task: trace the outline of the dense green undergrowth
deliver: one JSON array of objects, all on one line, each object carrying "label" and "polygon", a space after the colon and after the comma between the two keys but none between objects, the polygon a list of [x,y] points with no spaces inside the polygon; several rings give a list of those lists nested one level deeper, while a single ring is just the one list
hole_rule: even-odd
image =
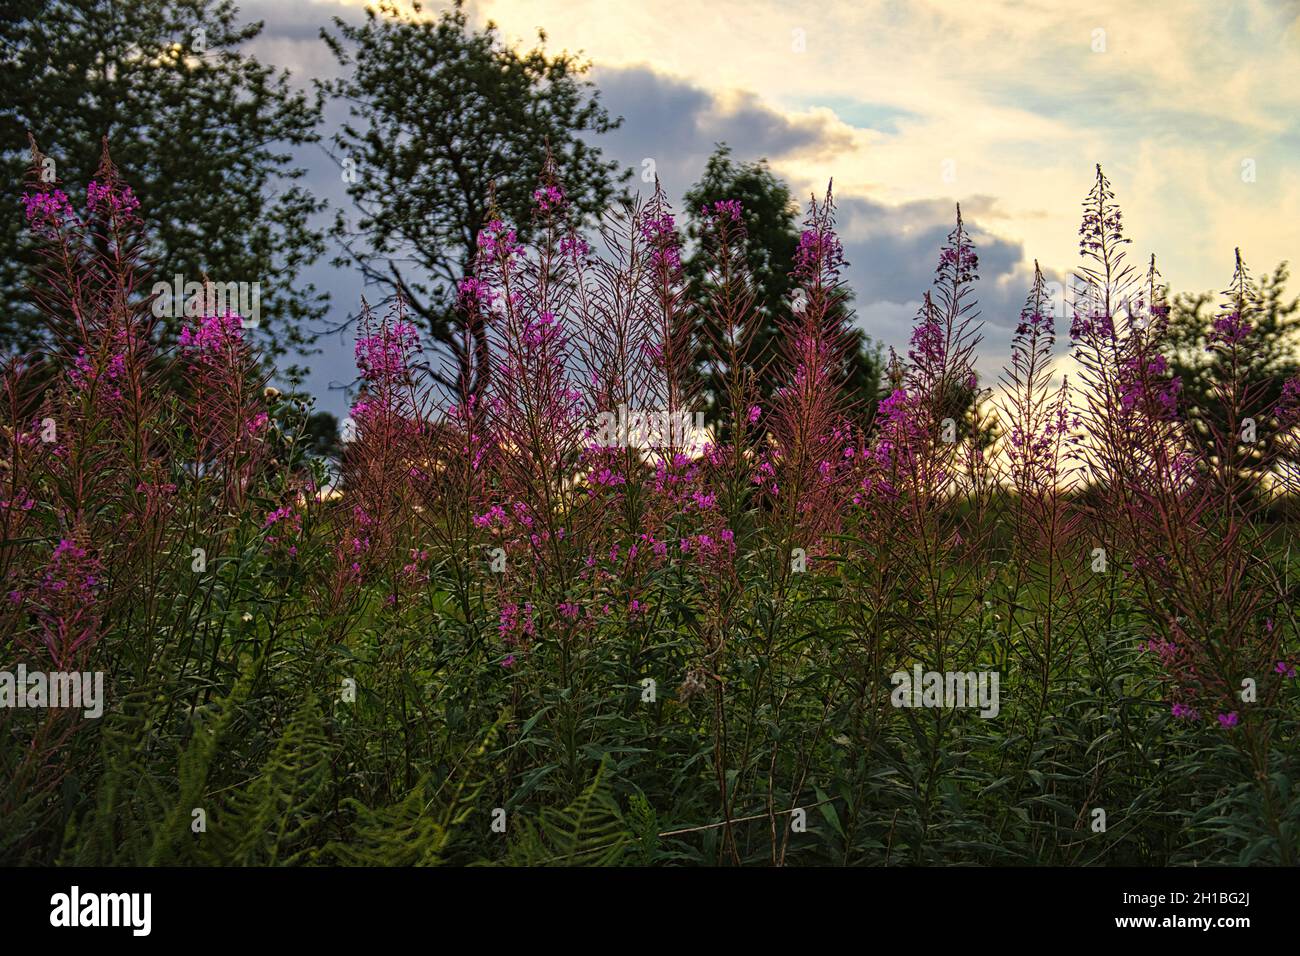
[{"label": "dense green undergrowth", "polygon": [[[172,353],[159,350],[139,259],[139,206],[106,157],[83,220],[56,186],[38,178],[25,203],[47,259],[40,302],[50,316],[50,350],[5,368],[0,456],[0,666],[103,674],[103,715],[46,706],[0,708],[0,862],[51,865],[934,865],[1294,865],[1300,848],[1295,526],[1300,382],[1266,400],[1243,373],[1255,295],[1241,262],[1211,344],[1228,370],[1215,387],[1231,421],[1191,431],[1160,350],[1165,309],[1153,265],[1143,282],[1122,265],[1118,212],[1102,172],[1085,205],[1083,286],[1070,336],[1084,386],[1072,392],[1052,377],[1054,323],[1038,273],[997,396],[977,386],[973,297],[977,257],[959,214],[903,361],[891,362],[890,390],[871,419],[841,389],[847,313],[831,197],[812,206],[796,261],[800,306],[787,319],[771,402],[761,405],[745,345],[757,323],[736,203],[709,206],[705,249],[714,265],[697,303],[685,300],[677,231],[662,195],[609,218],[602,259],[562,219],[564,191],[551,179],[538,188],[537,247],[524,251],[499,220],[479,236],[480,263],[460,289],[467,355],[491,367],[472,380],[433,379],[399,301],[383,321],[366,311],[356,351],[362,383],[333,480],[306,445],[307,402],[266,387],[235,314],[196,311]],[[688,410],[704,388],[719,411],[704,442],[671,439],[652,449],[592,432],[611,409]],[[981,703],[899,695],[899,680],[918,671],[999,681]],[[708,384],[687,375],[701,349],[716,374]]]}]

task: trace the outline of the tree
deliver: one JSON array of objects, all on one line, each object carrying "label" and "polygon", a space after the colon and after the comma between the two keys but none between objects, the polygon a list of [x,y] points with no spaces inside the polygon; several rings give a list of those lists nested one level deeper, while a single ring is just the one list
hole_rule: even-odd
[{"label": "tree", "polygon": [[[1188,419],[1211,453],[1215,453],[1216,436],[1237,431],[1242,425],[1233,420],[1220,384],[1233,378],[1230,361],[1244,362],[1247,367],[1238,370],[1242,382],[1249,388],[1252,408],[1273,409],[1281,397],[1284,383],[1300,374],[1300,297],[1288,297],[1285,287],[1290,275],[1286,261],[1255,283],[1238,253],[1233,278],[1217,302],[1213,292],[1176,295],[1167,332],[1167,358],[1171,369],[1181,380],[1181,399]],[[1211,345],[1221,338],[1222,323],[1234,316],[1249,329],[1242,342],[1250,347],[1228,351]],[[1266,440],[1269,432],[1260,421],[1260,441]]]},{"label": "tree", "polygon": [[339,431],[339,423],[337,417],[327,411],[315,412],[308,416],[304,429],[307,448],[310,453],[326,458],[338,458],[341,445]]},{"label": "tree", "polygon": [[[550,58],[544,51],[545,33],[539,30],[537,49],[521,54],[500,42],[493,23],[480,32],[469,28],[462,0],[435,19],[420,19],[418,2],[407,13],[390,1],[368,9],[365,24],[354,27],[335,17],[336,35],[322,29],[322,37],[341,65],[353,67],[348,77],[320,84],[323,91],[349,104],[351,119],[333,139],[349,192],[361,215],[353,228],[340,212],[334,232],[346,252],[338,261],[359,265],[367,282],[402,296],[436,341],[455,354],[463,374],[473,359],[465,353],[455,305],[456,284],[472,271],[479,233],[495,218],[507,222],[524,242],[531,236],[533,197],[549,155],[575,216],[585,220],[602,212],[631,171],[616,177],[617,163],[604,160],[585,135],[605,133],[621,124],[601,107],[594,85],[581,79],[590,66],[565,53]],[[484,330],[476,329],[475,351],[485,348]]]},{"label": "tree", "polygon": [[[798,223],[799,207],[786,184],[773,174],[766,160],[743,162],[735,160],[726,143],[717,145],[701,177],[685,195],[687,235],[695,247],[682,264],[690,287],[690,300],[697,303],[705,297],[708,278],[708,256],[700,241],[708,227],[706,212],[719,202],[739,201],[746,238],[744,253],[759,315],[751,345],[751,363],[759,372],[757,380],[760,397],[767,403],[780,383],[773,374],[772,360],[777,355],[781,318],[797,306],[793,275],[800,238]],[[879,351],[862,330],[845,324],[845,392],[865,420],[873,413],[879,395],[882,366]],[[694,366],[702,379],[710,418],[721,422],[726,417],[720,413],[721,392],[702,353]],[[848,312],[851,295],[846,294],[835,309]],[[700,329],[699,342],[708,341],[708,329]]]},{"label": "tree", "polygon": [[[309,344],[308,322],[324,314],[325,297],[296,277],[325,251],[324,234],[310,228],[310,217],[324,207],[295,182],[303,172],[292,164],[289,148],[316,141],[321,99],[291,90],[287,74],[261,64],[238,48],[261,32],[262,23],[238,25],[236,7],[228,0],[18,0],[18,14],[0,21],[0,84],[6,92],[0,111],[0,163],[12,193],[0,206],[0,347],[28,350],[42,339],[41,323],[25,291],[34,259],[17,193],[30,160],[29,131],[51,164],[46,171],[68,191],[85,188],[97,169],[105,136],[141,202],[151,243],[147,251],[159,281],[173,282],[178,273],[188,282],[245,283],[246,302],[258,292],[259,347],[274,356]],[[177,321],[162,326],[174,335]]]}]

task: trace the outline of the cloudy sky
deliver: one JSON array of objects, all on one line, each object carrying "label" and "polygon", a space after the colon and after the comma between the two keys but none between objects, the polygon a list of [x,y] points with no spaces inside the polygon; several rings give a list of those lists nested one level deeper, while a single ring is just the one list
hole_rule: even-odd
[{"label": "cloudy sky", "polygon": [[[1257,273],[1300,255],[1300,0],[1163,0],[1078,3],[1049,0],[707,0],[477,0],[471,18],[496,21],[506,39],[532,47],[542,26],[551,52],[579,52],[590,61],[606,108],[625,119],[622,129],[600,139],[608,155],[639,171],[648,157],[674,198],[696,180],[716,142],[726,141],[740,159],[766,158],[799,196],[822,190],[833,177],[860,325],[884,345],[902,346],[959,201],[977,239],[981,260],[980,298],[986,325],[981,371],[997,374],[1037,258],[1049,276],[1062,279],[1076,266],[1079,207],[1100,161],[1113,183],[1139,261],[1153,252],[1173,290],[1221,289],[1230,277],[1235,245]],[[252,51],[262,60],[290,70],[300,84],[338,70],[317,34],[330,17],[358,18],[363,0],[243,0],[242,15],[267,22]],[[309,383],[327,409],[342,414],[347,400],[335,387],[351,381],[351,341],[346,334],[326,340]],[[364,290],[353,272],[318,266],[310,277],[332,294],[334,319],[346,316]],[[348,204],[337,169],[318,148],[301,156],[312,188],[335,205]]]}]

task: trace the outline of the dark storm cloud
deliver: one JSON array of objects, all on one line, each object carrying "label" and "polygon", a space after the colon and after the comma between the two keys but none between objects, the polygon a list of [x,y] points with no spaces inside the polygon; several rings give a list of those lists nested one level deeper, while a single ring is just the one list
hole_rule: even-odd
[{"label": "dark storm cloud", "polygon": [[[935,199],[888,205],[865,197],[837,197],[838,222],[842,231],[859,302],[902,302],[918,300],[932,282],[942,245],[956,224],[956,202]],[[980,225],[980,211],[990,211],[994,204],[987,197],[978,197],[966,203],[963,217],[979,257],[979,274],[991,282],[1013,271],[1024,258],[1021,244],[990,236]]]},{"label": "dark storm cloud", "polygon": [[773,160],[798,153],[831,153],[849,147],[848,133],[822,117],[789,118],[763,105],[752,94],[739,94],[725,101],[698,86],[658,73],[648,67],[593,69],[592,78],[600,88],[602,101],[611,114],[625,118],[621,128],[598,141],[607,154],[635,170],[639,184],[644,159],[654,159],[655,170],[670,196],[680,196],[698,177],[717,143],[726,142],[739,160],[766,158]]},{"label": "dark storm cloud", "polygon": [[[911,331],[925,292],[933,289],[940,250],[955,225],[956,204],[948,200],[928,200],[889,205],[865,197],[837,197],[838,222],[845,238],[845,254],[850,264],[844,275],[855,293],[856,322],[874,341],[905,356]],[[1011,338],[1032,280],[1033,266],[1020,243],[992,236],[980,223],[997,215],[995,201],[988,197],[973,197],[963,202],[963,220],[979,254],[978,279],[973,288],[982,339],[977,355],[977,368],[987,384],[994,379],[1009,355]],[[1051,273],[1048,280],[1061,278]]]}]

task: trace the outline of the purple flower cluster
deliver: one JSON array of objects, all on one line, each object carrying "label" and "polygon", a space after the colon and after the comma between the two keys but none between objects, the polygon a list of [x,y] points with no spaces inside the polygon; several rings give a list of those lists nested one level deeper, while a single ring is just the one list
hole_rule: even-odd
[{"label": "purple flower cluster", "polygon": [[74,388],[82,392],[88,391],[96,383],[102,382],[107,386],[103,396],[112,403],[120,402],[123,396],[120,385],[126,374],[126,355],[122,352],[111,352],[101,374],[85,347],[81,347],[68,370],[68,377]]},{"label": "purple flower cluster", "polygon": [[507,263],[511,262],[523,249],[518,243],[516,231],[512,228],[508,228],[501,220],[493,220],[477,235],[477,246],[480,254],[490,259],[500,259]]},{"label": "purple flower cluster", "polygon": [[1239,312],[1233,312],[1215,319],[1208,348],[1212,348],[1215,343],[1231,346],[1236,345],[1246,340],[1253,330],[1252,325],[1242,317]]},{"label": "purple flower cluster", "polygon": [[79,653],[96,639],[98,627],[97,596],[103,571],[102,562],[74,539],[62,538],[54,549],[38,585],[30,595],[20,590],[10,591],[9,598],[14,604],[25,604],[30,596],[32,606],[40,626],[40,641],[56,665],[62,667],[71,663]]},{"label": "purple flower cluster", "polygon": [[268,548],[276,549],[284,547],[285,553],[290,557],[295,557],[298,552],[297,544],[289,542],[298,540],[302,530],[302,517],[291,505],[285,505],[268,513],[263,523],[263,529],[267,532],[265,541]]},{"label": "purple flower cluster", "polygon": [[495,302],[496,296],[487,283],[476,277],[471,276],[461,279],[457,286],[460,307],[469,311],[490,310]]},{"label": "purple flower cluster", "polygon": [[837,272],[844,263],[843,248],[838,236],[830,229],[806,229],[801,234],[795,256],[795,272],[801,276],[808,277]]},{"label": "purple flower cluster", "polygon": [[704,218],[715,221],[727,220],[734,224],[742,224],[742,203],[738,200],[731,199],[712,202],[702,207],[701,213]]},{"label": "purple flower cluster", "polygon": [[228,311],[223,315],[203,316],[195,327],[186,326],[181,331],[179,341],[181,348],[194,354],[199,360],[216,361],[228,359],[233,351],[243,344],[242,318],[235,313]]},{"label": "purple flower cluster", "polygon": [[1098,191],[1101,191],[1103,200],[1111,198],[1105,194],[1105,188],[1099,184],[1085,206],[1083,217],[1079,232],[1080,238],[1080,252],[1085,256],[1101,252],[1104,244],[1108,242],[1127,242],[1123,237],[1122,214],[1119,208],[1112,203],[1098,202]]},{"label": "purple flower cluster", "polygon": [[1021,313],[1020,320],[1015,332],[1017,336],[1031,336],[1035,334],[1043,334],[1052,335],[1054,331],[1054,321],[1051,313],[1027,307]]},{"label": "purple flower cluster", "polygon": [[959,248],[949,247],[940,251],[939,269],[952,268],[965,272],[970,272],[978,267],[978,256],[969,242],[963,242]]},{"label": "purple flower cluster", "polygon": [[1182,383],[1178,377],[1169,375],[1168,364],[1164,356],[1157,354],[1145,360],[1139,357],[1131,358],[1121,366],[1120,397],[1121,407],[1126,414],[1138,411],[1155,414],[1158,418],[1171,419],[1176,415]]},{"label": "purple flower cluster", "polygon": [[652,248],[651,261],[657,268],[671,272],[675,272],[681,268],[680,249],[680,238],[677,234],[674,217],[670,213],[664,212],[659,215],[646,215],[640,225],[641,236]]},{"label": "purple flower cluster", "polygon": [[87,195],[87,208],[94,212],[103,211],[120,218],[138,218],[137,214],[140,206],[139,200],[128,186],[119,183],[91,181],[88,186]]},{"label": "purple flower cluster", "polygon": [[58,188],[45,191],[23,195],[21,200],[25,208],[25,217],[28,224],[38,232],[46,233],[59,227],[73,214],[71,204],[66,194]]},{"label": "purple flower cluster", "polygon": [[356,361],[363,378],[370,383],[386,383],[400,380],[407,371],[410,356],[419,346],[419,336],[413,326],[399,322],[390,326],[385,323],[372,334],[358,338],[354,348]]},{"label": "purple flower cluster", "polygon": [[540,211],[547,213],[562,209],[566,201],[566,197],[562,189],[556,185],[550,184],[535,190],[532,195],[533,200]]},{"label": "purple flower cluster", "polygon": [[944,328],[937,314],[930,312],[913,329],[910,339],[909,358],[915,367],[932,372],[942,368],[947,358],[947,344]]}]

